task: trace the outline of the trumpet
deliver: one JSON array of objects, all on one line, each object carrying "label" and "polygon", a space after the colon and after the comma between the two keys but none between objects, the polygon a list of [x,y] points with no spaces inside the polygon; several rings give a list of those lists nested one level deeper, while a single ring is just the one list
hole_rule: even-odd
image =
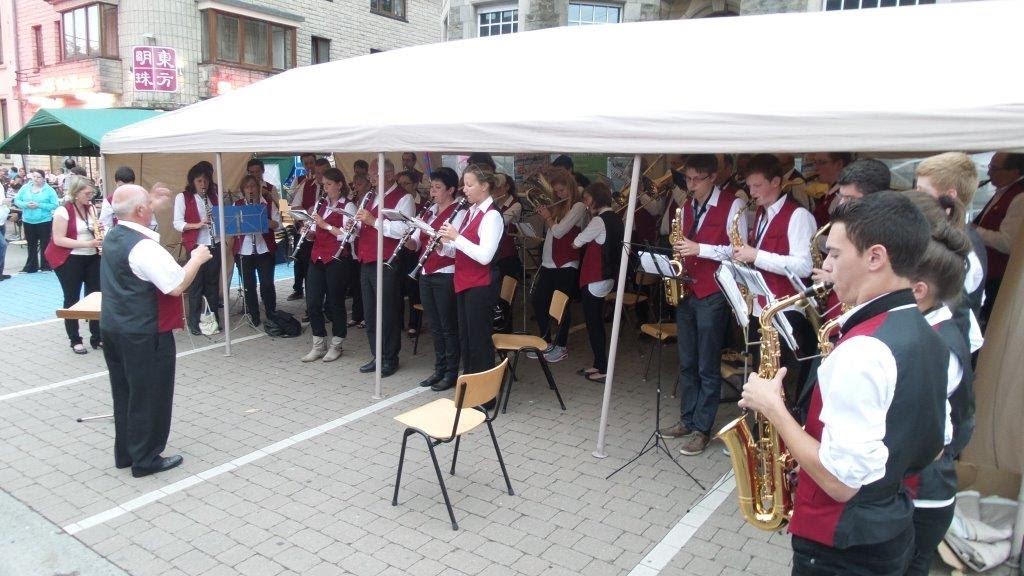
[{"label": "trumpet", "polygon": [[[313,227],[312,225],[307,224],[302,233],[296,241],[296,245],[290,256],[290,258],[294,260],[303,245],[309,238],[309,234]],[[313,206],[312,213],[317,215],[321,203],[325,199],[326,195],[322,187],[320,187],[317,199]]]},{"label": "trumpet", "polygon": [[[351,217],[349,224],[345,228],[343,237],[336,252],[332,258],[339,261],[346,245],[351,242],[354,234],[359,230],[359,222],[355,217]],[[374,190],[371,189],[365,194],[358,207],[357,212],[364,210],[369,200],[374,194]]]},{"label": "trumpet", "polygon": [[[416,226],[410,224],[405,234],[401,238],[395,248],[395,249],[385,263],[385,267],[392,268],[395,260],[401,252],[405,244],[417,229]],[[416,218],[422,219],[422,218],[433,205],[433,203],[428,201],[417,215]]]},{"label": "trumpet", "polygon": [[[429,256],[437,247],[441,240],[440,234],[435,231],[416,264],[414,268],[408,275],[411,280],[417,280],[421,270]],[[453,222],[459,211],[466,207],[467,201],[465,197],[460,197],[456,202],[455,208],[452,213],[444,223],[449,224]]]}]

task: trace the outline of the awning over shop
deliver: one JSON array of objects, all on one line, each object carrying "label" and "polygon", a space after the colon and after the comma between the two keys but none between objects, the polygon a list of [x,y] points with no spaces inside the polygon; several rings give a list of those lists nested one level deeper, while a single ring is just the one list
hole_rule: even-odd
[{"label": "awning over shop", "polygon": [[11,154],[28,154],[62,156],[100,156],[100,140],[108,132],[155,116],[163,112],[157,110],[126,108],[111,108],[109,109],[40,109],[26,125],[0,145],[0,152]]}]

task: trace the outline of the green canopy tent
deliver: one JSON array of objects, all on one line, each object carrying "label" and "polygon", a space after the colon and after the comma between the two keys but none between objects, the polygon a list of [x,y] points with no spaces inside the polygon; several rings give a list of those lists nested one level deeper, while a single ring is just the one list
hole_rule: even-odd
[{"label": "green canopy tent", "polygon": [[0,145],[0,152],[10,154],[25,154],[59,156],[100,156],[100,139],[108,132],[152,117],[162,112],[157,110],[126,108],[111,108],[107,109],[40,109],[27,124]]}]

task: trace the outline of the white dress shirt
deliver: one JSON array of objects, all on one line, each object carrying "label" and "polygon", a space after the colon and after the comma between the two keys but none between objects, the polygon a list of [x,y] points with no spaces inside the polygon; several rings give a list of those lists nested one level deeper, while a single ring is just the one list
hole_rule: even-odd
[{"label": "white dress shirt", "polygon": [[159,242],[160,238],[159,234],[147,228],[128,221],[121,220],[118,225],[125,226],[142,234],[146,237],[134,246],[128,256],[130,268],[139,279],[152,283],[164,294],[168,294],[180,285],[185,277],[185,271]]},{"label": "white dress shirt", "polygon": [[518,222],[520,222],[522,214],[522,203],[519,202],[515,202],[515,198],[511,194],[507,194],[505,198],[500,202],[499,206],[502,207],[507,206],[502,214],[503,221],[507,225]]},{"label": "white dress shirt", "polygon": [[[480,240],[479,244],[474,244],[462,235],[457,236],[451,248],[446,244],[446,255],[454,256],[453,248],[459,250],[477,262],[483,265],[489,265],[493,260],[503,233],[504,223],[500,213],[496,210],[492,210],[485,213],[480,223],[478,230]],[[478,205],[472,206],[463,223],[468,223],[481,211],[485,210],[493,204],[493,200],[489,197]]]},{"label": "white dress shirt", "polygon": [[[776,254],[760,249],[760,245],[771,222],[778,214],[788,197],[783,194],[777,201],[767,207],[762,216],[762,221],[754,221],[755,229],[763,230],[760,238],[755,238],[757,254],[753,264],[756,268],[780,275],[786,276],[788,271],[799,278],[806,278],[811,275],[812,265],[810,250],[810,241],[817,229],[813,215],[805,208],[797,207],[790,218],[787,233],[790,254]],[[759,298],[754,298],[753,314],[758,316],[762,310]],[[785,310],[797,310],[792,305]]]},{"label": "white dress shirt", "polygon": [[[562,220],[548,228],[546,234],[542,254],[542,266],[548,268],[558,268],[554,262],[553,257],[553,244],[555,238],[561,238],[570,231],[573,227],[578,226],[582,229],[587,224],[588,210],[586,206],[581,202],[576,202]],[[563,268],[579,268],[579,260],[573,260],[560,267]]]}]

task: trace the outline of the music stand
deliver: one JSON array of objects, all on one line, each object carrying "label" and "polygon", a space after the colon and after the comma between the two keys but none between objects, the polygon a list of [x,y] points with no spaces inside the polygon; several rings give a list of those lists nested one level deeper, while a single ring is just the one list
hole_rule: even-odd
[{"label": "music stand", "polygon": [[[235,242],[244,241],[244,236],[250,236],[255,252],[256,236],[269,232],[269,222],[266,215],[266,207],[262,204],[244,204],[246,205],[224,207],[225,236],[237,236]],[[247,292],[244,279],[245,267],[242,260],[242,256],[240,253],[236,261],[239,273],[239,289],[242,313],[241,318],[255,330],[256,327],[247,304]],[[219,207],[214,207],[214,218],[218,219]]]},{"label": "music stand", "polygon": [[[652,450],[659,449],[703,491],[704,486],[679,462],[669,449],[665,440],[658,432],[660,424],[661,386],[661,368],[662,354],[664,346],[658,346],[656,389],[656,404],[654,430],[634,457],[615,470],[605,478],[608,479],[627,467]],[[654,248],[647,244],[643,244],[644,250],[638,252],[641,268],[644,272],[661,277],[663,281],[673,279],[683,283],[686,279],[677,276],[669,262],[671,250]],[[658,298],[658,312],[657,316],[660,322],[664,298]],[[632,244],[624,241],[625,245],[629,246]]]}]

